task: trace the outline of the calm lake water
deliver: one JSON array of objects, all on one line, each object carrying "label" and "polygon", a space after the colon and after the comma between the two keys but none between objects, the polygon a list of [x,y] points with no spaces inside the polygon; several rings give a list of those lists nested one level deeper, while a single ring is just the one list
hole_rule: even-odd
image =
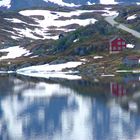
[{"label": "calm lake water", "polygon": [[83,80],[72,81],[55,79],[48,80],[42,79],[36,79],[24,77],[8,75],[1,75],[0,78],[1,83],[0,84],[0,139],[3,140],[140,140],[140,88],[139,75],[127,75],[123,77],[121,81],[118,82],[110,80],[106,81],[102,81],[95,80],[95,82],[91,82]]}]

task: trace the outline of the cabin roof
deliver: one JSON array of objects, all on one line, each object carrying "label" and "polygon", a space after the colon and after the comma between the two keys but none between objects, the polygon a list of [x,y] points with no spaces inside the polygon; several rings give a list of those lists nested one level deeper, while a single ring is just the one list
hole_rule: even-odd
[{"label": "cabin roof", "polygon": [[126,57],[125,58],[125,59],[132,60],[139,60],[140,58],[140,56],[128,56]]},{"label": "cabin roof", "polygon": [[124,41],[126,40],[121,37],[117,36],[116,36],[109,41],[111,42],[119,38],[123,39]]}]

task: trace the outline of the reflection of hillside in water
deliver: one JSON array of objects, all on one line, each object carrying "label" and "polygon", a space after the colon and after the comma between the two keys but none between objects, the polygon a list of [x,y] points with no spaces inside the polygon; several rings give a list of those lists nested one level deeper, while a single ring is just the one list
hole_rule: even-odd
[{"label": "reflection of hillside in water", "polygon": [[[0,103],[0,129],[1,139],[41,139],[64,140],[68,139],[70,140],[74,140],[78,139],[83,140],[88,139],[86,140],[95,139],[99,140],[106,139],[104,140],[115,139],[122,139],[124,140],[133,139],[138,136],[140,129],[140,117],[137,113],[133,113],[130,111],[140,111],[138,110],[134,110],[127,111],[125,106],[128,102],[128,110],[133,108],[129,108],[129,102],[135,102],[139,109],[138,96],[136,101],[134,98],[139,92],[139,83],[138,81],[134,83],[128,82],[127,83],[121,82],[119,83],[114,81],[108,82],[103,81],[101,82],[91,82],[83,80],[73,81],[61,81],[61,84],[50,80],[46,82],[42,81],[36,81],[36,79],[27,79],[12,77],[5,77],[0,77],[0,80],[3,79],[5,83],[2,89],[6,93],[10,93],[14,95],[9,95],[1,96]],[[110,86],[112,82],[117,84],[125,89],[126,93],[122,96],[115,96],[111,92],[111,88]],[[7,82],[10,86],[7,91]],[[122,107],[125,109],[124,111]]]}]

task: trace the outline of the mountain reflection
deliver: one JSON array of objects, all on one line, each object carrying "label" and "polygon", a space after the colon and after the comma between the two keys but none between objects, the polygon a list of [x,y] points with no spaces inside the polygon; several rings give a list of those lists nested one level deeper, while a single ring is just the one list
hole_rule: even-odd
[{"label": "mountain reflection", "polygon": [[[44,140],[48,139],[51,140],[78,140],[120,140],[139,139],[140,125],[139,104],[140,92],[140,88],[139,78],[134,83],[124,77],[122,82],[111,81],[107,82],[91,82],[83,80],[73,81],[61,81],[60,83],[52,81],[44,81],[29,79],[18,78],[9,76],[1,76],[0,80],[5,79],[0,92],[5,93],[5,95],[1,94],[0,99],[0,139],[5,140],[11,139],[16,140],[33,140],[31,139]],[[114,91],[123,91],[124,95],[119,96],[118,92],[114,97],[114,93],[111,87],[112,83],[116,86]],[[8,89],[6,83],[8,83]],[[129,79],[133,79],[132,77]]]}]

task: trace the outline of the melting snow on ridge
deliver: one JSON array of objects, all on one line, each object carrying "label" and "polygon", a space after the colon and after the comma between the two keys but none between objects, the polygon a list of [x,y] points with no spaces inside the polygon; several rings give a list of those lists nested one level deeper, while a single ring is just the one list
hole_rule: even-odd
[{"label": "melting snow on ridge", "polygon": [[72,7],[77,7],[81,5],[76,5],[73,3],[66,3],[61,0],[44,0],[45,2],[49,2],[48,1],[53,3],[56,4],[63,6]]},{"label": "melting snow on ridge", "polygon": [[87,5],[95,5],[95,3],[91,3],[89,0],[87,3]]},{"label": "melting snow on ridge", "polygon": [[10,2],[11,4],[11,0],[0,0],[0,7],[3,6],[9,8],[11,7]]},{"label": "melting snow on ridge", "polygon": [[19,57],[23,55],[27,55],[26,56],[30,54],[28,50],[25,49],[18,46],[12,46],[14,47],[10,47],[5,49],[1,49],[0,52],[7,52],[7,55],[5,56],[0,57],[0,60],[7,59],[13,59]]},{"label": "melting snow on ridge", "polygon": [[18,38],[23,37],[21,36],[28,37],[34,39],[39,39],[41,38],[34,35],[35,31],[32,30],[28,28],[22,29],[16,28],[12,28],[18,32],[20,37],[16,37]]},{"label": "melting snow on ridge", "polygon": [[107,9],[102,11],[106,12],[105,13],[101,15],[106,17],[110,16],[108,17],[113,16],[118,16],[120,14],[116,11],[111,11]]},{"label": "melting snow on ridge", "polygon": [[6,20],[8,20],[14,23],[25,23],[25,24],[27,23],[20,20],[15,18],[10,18],[12,19],[8,18],[3,18]]},{"label": "melting snow on ridge", "polygon": [[[36,23],[36,24],[28,24],[34,28],[34,30],[27,27],[25,28],[19,29],[21,28],[13,28],[16,32],[17,33],[12,33],[12,38],[17,40],[23,37],[26,37],[34,39],[54,39],[54,40],[58,39],[58,36],[61,31],[63,32],[67,32],[75,30],[74,28],[70,29],[67,28],[68,25],[77,24],[81,26],[85,26],[92,23],[93,25],[97,20],[93,18],[85,19],[73,19],[72,16],[79,16],[84,13],[100,12],[104,12],[105,13],[101,15],[104,16],[113,16],[119,14],[115,11],[111,11],[111,8],[105,8],[105,10],[79,10],[68,12],[60,12],[45,10],[24,10],[19,12],[21,15],[26,16],[27,16],[34,19]],[[15,18],[7,18],[4,20],[8,20],[14,23],[20,23],[27,24],[29,23],[27,23]],[[40,19],[30,16],[43,16],[44,18],[45,19]],[[54,34],[54,33],[51,32],[54,31],[59,31]],[[62,18],[67,18],[64,20],[60,18]],[[11,32],[13,32],[12,30]],[[51,28],[52,27],[54,28]]]},{"label": "melting snow on ridge", "polygon": [[17,70],[17,73],[23,75],[34,77],[51,78],[49,77],[58,78],[70,79],[72,80],[77,79],[81,79],[81,76],[73,75],[75,72],[71,71],[63,72],[63,69],[70,68],[75,68],[83,63],[81,62],[67,62],[67,63],[52,65],[47,64],[43,65],[33,66],[25,68],[24,68]]},{"label": "melting snow on ridge", "polygon": [[46,29],[50,26],[57,26],[58,28],[64,26],[66,26],[72,24],[78,24],[82,26],[86,26],[87,25],[91,22],[93,23],[97,21],[96,19],[83,19],[85,20],[77,19],[72,19],[66,20],[62,21],[64,20],[59,20],[60,17],[64,17],[66,18],[70,17],[69,18],[73,16],[78,16],[82,14],[83,13],[90,12],[94,12],[91,10],[80,10],[69,12],[55,12],[51,11],[53,12],[46,10],[24,10],[26,11],[22,11],[18,12],[22,15],[27,16],[39,15],[37,16],[44,16],[44,20],[40,20],[36,19],[36,22],[38,22],[40,26],[41,27]]},{"label": "melting snow on ridge", "polygon": [[68,12],[59,12],[44,10],[23,10],[25,11],[20,11],[19,13],[24,16],[35,16],[33,15],[39,16],[43,16],[44,18],[43,20],[35,19],[34,17],[34,20],[39,24],[36,24],[37,28],[34,30],[30,31],[30,29],[26,28],[26,30],[24,29],[16,29],[19,33],[24,35],[25,36],[29,35],[30,32],[30,36],[29,37],[34,39],[38,39],[40,37],[37,37],[34,35],[31,36],[31,34],[35,33],[42,36],[44,40],[45,39],[58,39],[58,36],[55,35],[51,36],[51,34],[49,34],[50,27],[54,27],[54,30],[61,30],[66,32],[71,30],[66,28],[65,26],[73,24],[77,24],[81,26],[85,26],[91,23],[93,23],[94,24],[97,20],[93,18],[87,19],[81,20],[83,19],[70,19],[62,20],[58,18],[62,17],[67,18],[71,18],[73,16],[78,16],[82,14],[83,13],[90,12],[94,12],[91,10],[80,10]]},{"label": "melting snow on ridge", "polygon": [[115,2],[115,0],[100,0],[100,4],[107,4],[105,5],[112,4],[117,4],[119,3]]},{"label": "melting snow on ridge", "polygon": [[[48,1],[62,6],[74,7],[75,6],[79,6],[81,5],[76,5],[73,3],[66,3],[62,1],[64,0],[56,0],[58,1],[54,0],[43,0],[47,2],[48,2]],[[116,0],[100,0],[100,4],[107,4],[105,5],[110,4],[117,4],[119,3],[114,1]],[[96,3],[92,3],[89,1],[86,3],[89,5],[95,4]]]}]

